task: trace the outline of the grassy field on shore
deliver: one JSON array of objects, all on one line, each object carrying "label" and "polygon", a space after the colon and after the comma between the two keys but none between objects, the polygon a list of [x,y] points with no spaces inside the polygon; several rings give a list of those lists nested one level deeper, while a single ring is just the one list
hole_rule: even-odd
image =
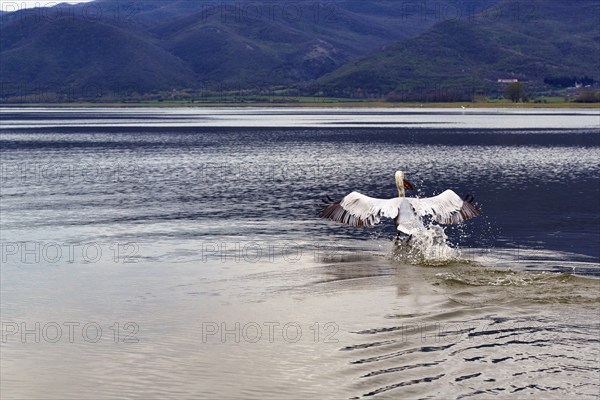
[{"label": "grassy field on shore", "polygon": [[328,108],[343,107],[366,108],[502,108],[600,108],[600,103],[587,103],[571,101],[565,101],[565,97],[540,97],[532,101],[515,103],[505,99],[479,99],[473,102],[466,101],[448,102],[387,101],[383,99],[359,99],[311,96],[292,96],[288,95],[274,96],[234,96],[223,95],[219,96],[207,96],[196,99],[190,99],[130,100],[123,100],[113,101],[107,99],[91,102],[82,101],[56,102],[0,103],[0,107],[321,107]]}]

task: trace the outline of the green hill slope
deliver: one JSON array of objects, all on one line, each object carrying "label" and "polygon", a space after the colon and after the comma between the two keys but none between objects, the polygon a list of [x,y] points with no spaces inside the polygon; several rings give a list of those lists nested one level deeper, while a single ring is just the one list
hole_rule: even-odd
[{"label": "green hill slope", "polygon": [[361,60],[348,64],[318,80],[318,86],[328,94],[347,95],[366,93],[382,97],[394,91],[399,97],[419,97],[447,91],[458,93],[462,90],[466,94],[481,90],[488,91],[498,86],[498,78],[516,78],[525,82],[528,87],[535,90],[543,87],[544,78],[558,76],[589,76],[600,80],[600,5],[597,1],[579,0],[574,2],[562,0],[532,0],[526,3],[504,2],[499,4],[494,14],[482,14],[471,20],[467,19],[441,22],[417,37],[395,43]]},{"label": "green hill slope", "polygon": [[163,89],[184,87],[196,78],[193,70],[182,61],[157,45],[130,32],[108,24],[66,18],[63,22],[19,24],[4,35],[1,42],[0,71],[2,78],[3,97],[32,95],[40,97],[37,101],[44,101],[44,96],[60,98],[65,97],[72,99],[106,97],[127,97],[133,93],[141,93]]}]

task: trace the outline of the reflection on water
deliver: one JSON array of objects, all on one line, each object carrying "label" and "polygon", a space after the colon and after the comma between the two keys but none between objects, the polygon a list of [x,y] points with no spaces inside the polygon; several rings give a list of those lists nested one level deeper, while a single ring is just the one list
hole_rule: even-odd
[{"label": "reflection on water", "polygon": [[26,128],[116,128],[137,128],[228,127],[280,127],[295,128],[302,127],[311,128],[324,127],[347,128],[409,128],[448,129],[452,128],[469,129],[487,129],[491,127],[498,129],[558,129],[581,128],[595,129],[598,125],[598,111],[593,109],[562,110],[550,109],[523,110],[517,109],[502,109],[404,108],[386,109],[364,108],[342,109],[334,108],[330,110],[317,108],[251,108],[97,108],[91,111],[81,108],[69,108],[55,109],[26,107],[0,110],[3,120],[3,128],[9,129]]},{"label": "reflection on water", "polygon": [[[600,271],[599,138],[597,111],[539,111],[337,110],[95,110],[2,110],[1,155],[2,325],[1,398],[112,398],[116,397],[249,398],[315,397],[320,398],[464,398],[530,396],[549,398],[598,398]],[[341,226],[316,218],[323,195],[340,196],[354,189],[378,197],[395,196],[393,171],[403,169],[422,197],[450,188],[461,194],[473,193],[485,213],[463,226],[446,228],[452,256],[433,252],[427,260],[417,259],[395,245],[393,223],[366,230]]]}]

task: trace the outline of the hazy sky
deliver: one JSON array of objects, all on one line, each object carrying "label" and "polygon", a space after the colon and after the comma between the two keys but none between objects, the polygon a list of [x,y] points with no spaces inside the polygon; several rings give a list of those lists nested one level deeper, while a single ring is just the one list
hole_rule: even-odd
[{"label": "hazy sky", "polygon": [[5,11],[15,11],[26,8],[39,7],[44,7],[53,6],[60,3],[80,3],[92,1],[93,0],[75,0],[61,1],[39,0],[0,0],[0,10]]}]

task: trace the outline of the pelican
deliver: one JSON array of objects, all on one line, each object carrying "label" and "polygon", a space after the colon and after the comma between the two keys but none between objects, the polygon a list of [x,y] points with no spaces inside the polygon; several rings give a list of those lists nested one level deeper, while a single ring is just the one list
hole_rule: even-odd
[{"label": "pelican", "polygon": [[379,223],[383,216],[393,220],[399,235],[403,233],[409,236],[409,241],[413,234],[427,230],[422,222],[422,217],[429,216],[440,224],[458,224],[480,215],[480,211],[473,203],[473,196],[467,195],[462,199],[453,191],[449,189],[436,196],[428,198],[405,198],[405,188],[413,191],[413,186],[405,180],[403,171],[396,171],[395,176],[395,181],[398,191],[398,197],[387,199],[372,198],[355,191],[336,201],[329,198],[323,201],[328,205],[321,212],[321,217],[353,226],[373,226]]}]

